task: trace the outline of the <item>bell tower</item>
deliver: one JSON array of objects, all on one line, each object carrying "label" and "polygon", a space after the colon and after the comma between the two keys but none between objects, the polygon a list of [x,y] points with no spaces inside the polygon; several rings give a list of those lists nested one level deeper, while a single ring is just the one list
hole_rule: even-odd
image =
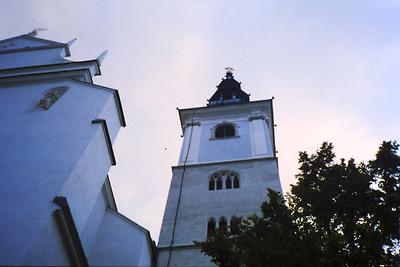
[{"label": "bell tower", "polygon": [[171,168],[173,173],[158,244],[158,267],[196,266],[215,266],[208,257],[200,253],[200,249],[192,242],[205,240],[208,234],[212,234],[217,228],[223,227],[235,232],[235,224],[240,217],[246,217],[253,213],[260,213],[260,204],[266,200],[266,189],[270,188],[276,191],[282,192],[278,171],[278,165],[275,149],[273,110],[272,99],[256,101],[250,101],[249,95],[241,89],[241,83],[235,80],[231,68],[227,68],[226,76],[217,87],[217,91],[212,96],[205,107],[179,109],[179,115],[183,133],[183,141],[178,165]]}]

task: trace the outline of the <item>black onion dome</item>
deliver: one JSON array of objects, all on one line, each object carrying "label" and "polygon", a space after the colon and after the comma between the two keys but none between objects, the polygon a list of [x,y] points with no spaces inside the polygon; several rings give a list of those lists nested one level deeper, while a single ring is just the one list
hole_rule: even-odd
[{"label": "black onion dome", "polygon": [[217,105],[221,105],[241,103],[249,102],[249,95],[241,90],[241,84],[235,80],[231,71],[226,71],[226,78],[222,80],[220,84],[217,87],[218,89],[208,101],[208,106]]}]

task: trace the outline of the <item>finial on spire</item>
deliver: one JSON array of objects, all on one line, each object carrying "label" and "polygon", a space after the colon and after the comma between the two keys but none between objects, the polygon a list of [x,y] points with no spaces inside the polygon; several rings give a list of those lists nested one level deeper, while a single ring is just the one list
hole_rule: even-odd
[{"label": "finial on spire", "polygon": [[100,66],[102,62],[106,56],[108,52],[108,50],[103,51],[97,58],[97,60],[99,64]]},{"label": "finial on spire", "polygon": [[233,78],[233,73],[234,69],[233,68],[228,66],[228,67],[225,68],[226,72],[226,78]]},{"label": "finial on spire", "polygon": [[37,36],[40,31],[45,31],[48,29],[44,28],[36,28],[34,29],[30,32],[26,35],[29,35],[33,37]]},{"label": "finial on spire", "polygon": [[69,46],[70,46],[78,39],[76,38],[73,39],[66,44]]}]

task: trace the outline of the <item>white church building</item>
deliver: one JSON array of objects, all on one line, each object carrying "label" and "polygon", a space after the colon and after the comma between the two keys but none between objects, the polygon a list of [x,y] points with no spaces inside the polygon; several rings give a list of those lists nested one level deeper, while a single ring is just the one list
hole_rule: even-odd
[{"label": "white church building", "polygon": [[92,77],[100,74],[100,60],[92,60],[75,62],[65,59],[70,56],[69,44],[55,42],[38,38],[33,33],[0,41],[0,176],[2,182],[0,188],[0,265],[102,266],[154,266],[156,254],[154,244],[148,231],[119,213],[114,200],[108,175],[109,169],[117,163],[112,145],[121,127],[125,127],[125,121],[119,95],[117,90],[94,84]]},{"label": "white church building", "polygon": [[273,100],[251,101],[229,68],[217,90],[204,107],[179,109],[179,117],[183,132],[182,150],[177,165],[171,168],[173,173],[157,248],[148,231],[118,212],[108,176],[109,170],[117,161],[113,149],[113,143],[121,127],[126,126],[118,90],[94,84],[92,77],[100,74],[100,59],[81,61],[69,61],[71,43],[62,43],[36,38],[35,32],[0,41],[0,175],[2,183],[0,189],[0,265],[35,266],[101,266],[184,267],[215,266],[192,241],[203,241],[219,228],[225,228],[234,233],[241,218],[260,211],[260,204],[266,200],[266,187],[282,192],[279,176],[274,133]]}]

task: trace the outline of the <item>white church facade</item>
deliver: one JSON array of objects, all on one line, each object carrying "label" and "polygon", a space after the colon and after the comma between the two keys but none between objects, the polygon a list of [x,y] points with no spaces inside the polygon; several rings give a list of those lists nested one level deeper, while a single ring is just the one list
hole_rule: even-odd
[{"label": "white church facade", "polygon": [[232,72],[228,69],[225,79],[218,85],[218,89],[213,96],[209,99],[206,107],[179,109],[179,115],[183,132],[183,140],[180,158],[177,166],[172,167],[173,173],[158,244],[158,267],[178,267],[215,266],[208,257],[200,253],[200,249],[192,241],[203,241],[218,228],[225,228],[235,232],[239,218],[243,218],[255,213],[260,213],[260,204],[266,200],[266,189],[270,188],[278,192],[282,192],[278,171],[278,165],[275,147],[273,108],[273,100],[250,101],[248,94],[241,90],[241,84],[234,79]]},{"label": "white church facade", "polygon": [[117,162],[113,149],[113,144],[120,129],[126,125],[120,98],[117,90],[95,84],[92,77],[100,74],[101,60],[73,61],[67,59],[70,55],[70,43],[61,43],[38,38],[32,33],[0,41],[0,171],[2,182],[0,189],[0,265],[39,266],[138,266],[146,267],[215,266],[192,241],[203,241],[218,228],[224,227],[234,232],[239,219],[260,211],[260,205],[266,198],[266,187],[282,192],[279,176],[274,133],[273,100],[251,101],[229,69],[206,107],[179,109],[179,117],[183,132],[183,142],[177,166],[172,167],[172,178],[157,248],[151,237],[149,231],[119,213],[115,203],[108,173]]},{"label": "white church facade", "polygon": [[32,33],[0,41],[0,170],[2,184],[0,188],[0,265],[102,266],[154,266],[156,254],[155,247],[148,231],[119,213],[116,207],[108,176],[109,169],[117,163],[112,146],[120,128],[125,126],[125,119],[117,90],[94,84],[92,77],[100,74],[100,60],[92,60],[75,62],[66,59],[70,54],[69,44],[55,42],[37,38]]}]

